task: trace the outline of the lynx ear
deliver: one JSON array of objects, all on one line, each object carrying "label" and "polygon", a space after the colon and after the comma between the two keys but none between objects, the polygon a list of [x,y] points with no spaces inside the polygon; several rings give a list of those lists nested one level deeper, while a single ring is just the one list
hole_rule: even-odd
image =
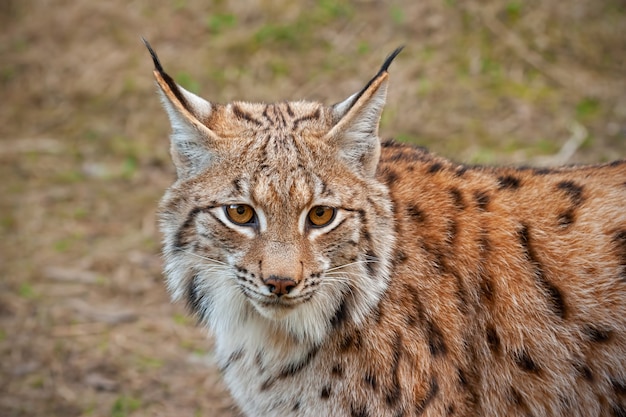
[{"label": "lynx ear", "polygon": [[339,150],[340,155],[357,169],[361,169],[367,175],[374,176],[380,155],[380,141],[378,137],[378,129],[381,115],[385,104],[387,88],[388,69],[392,61],[401,51],[403,47],[395,49],[388,57],[375,77],[371,79],[363,89],[342,102],[334,105],[331,110],[335,123],[333,127],[326,136],[331,143],[335,143]]},{"label": "lynx ear", "polygon": [[151,55],[155,68],[153,72],[158,85],[163,104],[168,114],[172,129],[171,140],[171,155],[179,178],[185,178],[199,173],[211,163],[213,152],[218,136],[201,121],[208,119],[212,111],[211,103],[177,85],[174,81],[163,69],[157,55],[146,40],[141,38]]}]

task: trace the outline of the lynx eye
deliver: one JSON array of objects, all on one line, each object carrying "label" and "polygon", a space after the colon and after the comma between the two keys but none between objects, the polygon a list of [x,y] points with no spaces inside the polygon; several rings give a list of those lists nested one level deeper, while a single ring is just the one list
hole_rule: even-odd
[{"label": "lynx eye", "polygon": [[225,212],[229,220],[235,224],[240,225],[250,225],[254,224],[255,218],[255,214],[254,210],[251,206],[243,204],[235,204],[231,205],[228,205],[224,207]]},{"label": "lynx eye", "polygon": [[311,226],[316,227],[323,227],[331,223],[335,216],[336,212],[335,208],[324,206],[315,206],[309,211],[308,216],[308,220]]}]

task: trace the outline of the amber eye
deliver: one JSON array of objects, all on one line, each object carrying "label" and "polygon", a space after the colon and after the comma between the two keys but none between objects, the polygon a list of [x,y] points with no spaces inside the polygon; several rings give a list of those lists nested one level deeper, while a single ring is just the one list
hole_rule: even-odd
[{"label": "amber eye", "polygon": [[249,225],[254,223],[255,217],[255,213],[253,208],[248,205],[242,204],[235,204],[231,205],[225,206],[225,212],[230,221],[238,225]]},{"label": "amber eye", "polygon": [[331,223],[335,216],[336,211],[334,208],[325,206],[314,206],[309,212],[308,216],[308,220],[313,227],[323,227]]}]

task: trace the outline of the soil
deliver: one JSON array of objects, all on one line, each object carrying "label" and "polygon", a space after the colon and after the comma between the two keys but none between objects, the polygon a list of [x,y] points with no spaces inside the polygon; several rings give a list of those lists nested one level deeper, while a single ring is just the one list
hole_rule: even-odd
[{"label": "soil", "polygon": [[406,47],[391,68],[391,87],[380,133],[429,147],[436,152],[466,163],[537,164],[604,162],[626,156],[626,5],[622,0],[518,1],[399,0],[391,2],[363,0],[349,2],[256,0],[245,2],[174,0],[166,2],[135,1],[3,0],[0,11],[0,232],[0,416],[234,416],[238,415],[214,365],[211,336],[189,316],[182,305],[170,303],[163,284],[155,211],[160,197],[175,175],[168,156],[168,122],[155,91],[151,61],[139,37],[146,37],[159,54],[164,67],[179,83],[213,101],[311,99],[334,103],[357,91],[377,70],[387,54],[403,43]]}]

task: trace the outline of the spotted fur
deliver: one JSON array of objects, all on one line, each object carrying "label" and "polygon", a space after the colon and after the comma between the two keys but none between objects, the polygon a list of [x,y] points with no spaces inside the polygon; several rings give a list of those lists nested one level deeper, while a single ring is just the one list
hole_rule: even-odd
[{"label": "spotted fur", "polygon": [[[332,107],[310,102],[212,104],[184,90],[166,74],[151,49],[155,64],[155,77],[173,128],[171,152],[179,177],[162,198],[160,216],[167,283],[174,299],[183,299],[214,334],[220,369],[240,409],[248,416],[626,416],[626,160],[604,165],[542,169],[472,167],[459,165],[421,149],[378,138],[378,124],[384,103],[390,59],[361,91]],[[256,218],[244,225],[234,223],[223,207],[243,204],[254,209]],[[335,208],[334,217],[320,228],[306,220],[314,207]]]}]

